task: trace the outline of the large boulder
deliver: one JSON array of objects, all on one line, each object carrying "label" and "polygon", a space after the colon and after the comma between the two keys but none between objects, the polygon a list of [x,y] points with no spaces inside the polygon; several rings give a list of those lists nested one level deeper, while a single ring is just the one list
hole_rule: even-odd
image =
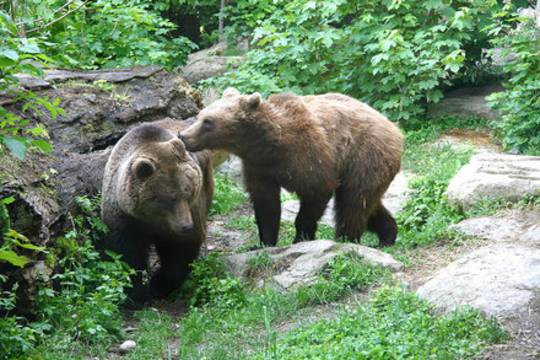
[{"label": "large boulder", "polygon": [[486,216],[473,218],[464,220],[457,224],[450,226],[449,229],[456,232],[468,236],[488,240],[492,242],[516,242],[534,244],[540,246],[540,210],[520,211],[522,210],[509,210],[493,216]]},{"label": "large boulder", "polygon": [[428,117],[435,118],[449,116],[464,118],[473,117],[478,117],[493,120],[498,118],[498,114],[487,105],[486,96],[503,90],[501,86],[497,85],[488,85],[490,86],[462,88],[448,92],[442,100],[437,103],[433,103],[428,106],[427,113]]},{"label": "large boulder", "polygon": [[249,261],[264,252],[271,258],[272,264],[276,264],[270,277],[271,282],[279,288],[285,290],[294,288],[298,286],[312,284],[327,268],[330,260],[340,254],[354,253],[372,265],[379,265],[394,271],[403,269],[403,264],[388,254],[372,248],[352,243],[339,243],[329,240],[315,240],[302,242],[285,247],[274,247],[226,256],[224,260],[231,272],[238,277],[247,277],[250,270]]},{"label": "large boulder", "polygon": [[521,312],[527,312],[531,303],[540,290],[540,249],[536,247],[505,243],[498,243],[481,248],[457,260],[441,270],[430,280],[417,290],[419,296],[428,300],[443,310],[453,310],[458,307],[469,306],[479,309],[489,315],[506,316]]},{"label": "large boulder", "polygon": [[243,56],[226,56],[227,44],[223,42],[221,42],[210,48],[199,51],[189,55],[188,57],[187,64],[181,68],[181,75],[191,84],[197,84],[202,80],[221,75],[230,69],[238,66],[243,60]]},{"label": "large boulder", "polygon": [[473,206],[477,202],[485,199],[498,200],[503,200],[514,202],[527,195],[540,195],[540,156],[525,156],[485,152],[473,156],[468,164],[461,169],[450,182],[447,191],[448,198],[453,203],[466,208]]}]

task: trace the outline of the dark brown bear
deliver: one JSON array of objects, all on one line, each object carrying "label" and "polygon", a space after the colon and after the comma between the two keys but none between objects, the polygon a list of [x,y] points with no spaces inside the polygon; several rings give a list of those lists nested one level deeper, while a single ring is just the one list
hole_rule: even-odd
[{"label": "dark brown bear", "polygon": [[351,240],[359,240],[366,229],[377,233],[382,245],[392,245],[397,237],[397,226],[395,220],[381,202],[381,198],[400,168],[403,145],[403,138],[398,128],[374,109],[350,97],[339,94],[330,94],[311,96],[298,96],[290,94],[272,96],[264,102],[259,94],[241,95],[236,89],[227,89],[222,98],[201,111],[195,123],[179,135],[190,151],[205,149],[225,149],[237,155],[242,159],[246,186],[253,203],[261,241],[267,245],[276,245],[280,218],[280,188],[297,193],[301,203],[300,210],[295,222],[296,230],[296,241],[314,238],[318,222],[332,196],[335,195],[336,237],[345,237]]},{"label": "dark brown bear", "polygon": [[[140,307],[152,296],[161,297],[180,286],[189,272],[189,265],[198,255],[206,235],[206,220],[213,193],[213,182],[211,160],[211,154],[208,150],[195,153],[187,152],[182,141],[177,138],[176,134],[188,125],[170,119],[138,126],[127,133],[115,146],[106,165],[103,183],[101,217],[111,230],[105,242],[105,247],[123,256],[123,260],[136,270],[137,274],[132,279],[133,287],[127,291],[131,307]],[[151,243],[155,246],[160,262],[160,268],[152,276],[149,287],[143,284],[143,272],[148,270],[148,256]]]}]

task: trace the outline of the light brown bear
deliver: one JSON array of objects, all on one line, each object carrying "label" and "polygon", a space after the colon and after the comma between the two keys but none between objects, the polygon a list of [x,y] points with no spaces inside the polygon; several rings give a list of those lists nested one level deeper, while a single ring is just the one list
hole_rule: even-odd
[{"label": "light brown bear", "polygon": [[[128,307],[140,307],[153,296],[162,297],[179,286],[188,274],[190,263],[196,259],[206,236],[206,218],[213,194],[213,182],[211,160],[211,154],[208,150],[195,153],[187,152],[182,141],[175,136],[188,125],[180,121],[164,120],[157,122],[142,124],[129,131],[114,147],[106,165],[103,182],[101,217],[111,230],[105,240],[105,247],[123,256],[123,260],[136,270],[136,275],[132,277],[132,288],[128,290]],[[148,270],[148,256],[151,243],[155,246],[160,262],[160,268],[152,276],[149,287],[143,283],[143,271]]]},{"label": "light brown bear", "polygon": [[381,198],[400,168],[403,146],[403,137],[398,128],[381,114],[367,105],[343,94],[329,94],[309,96],[297,96],[292,94],[274,95],[264,102],[259,94],[242,95],[236,89],[228,88],[224,93],[223,97],[200,112],[195,123],[178,135],[190,151],[205,149],[223,149],[238,155],[242,160],[245,183],[253,204],[260,237],[263,244],[276,245],[280,219],[280,188],[297,193],[300,199],[300,210],[295,220],[296,232],[295,242],[305,239],[314,239],[318,221],[321,217],[331,197],[335,195],[336,238],[346,237],[351,240],[359,240],[366,229],[376,233],[383,246],[394,244],[397,234],[397,226],[395,220],[381,202]]}]

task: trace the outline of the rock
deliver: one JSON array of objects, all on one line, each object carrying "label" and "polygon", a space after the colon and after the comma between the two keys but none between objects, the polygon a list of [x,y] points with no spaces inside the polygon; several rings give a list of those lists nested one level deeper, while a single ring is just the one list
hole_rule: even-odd
[{"label": "rock", "polygon": [[243,56],[222,56],[227,48],[227,43],[219,43],[210,48],[202,50],[189,55],[188,57],[187,64],[181,69],[181,73],[190,84],[196,84],[202,80],[223,74],[230,69],[238,66],[243,60]]},{"label": "rock", "polygon": [[242,245],[249,241],[250,237],[249,233],[230,229],[225,226],[223,221],[217,220],[212,220],[208,222],[207,238],[206,242],[208,251],[218,250],[223,251],[231,249],[237,249]]},{"label": "rock", "polygon": [[446,116],[451,116],[463,118],[472,117],[479,117],[492,120],[498,118],[498,114],[488,106],[485,98],[492,93],[502,91],[502,87],[498,85],[490,85],[490,86],[471,88],[464,88],[458,89],[448,92],[440,102],[428,105],[427,114],[429,118],[434,118]]},{"label": "rock", "polygon": [[393,271],[398,271],[403,268],[403,264],[395,259],[390,255],[381,251],[361,245],[349,243],[339,243],[329,240],[316,240],[303,242],[284,247],[274,247],[226,256],[224,260],[231,272],[237,277],[246,277],[249,272],[248,262],[252,257],[256,256],[262,252],[266,252],[272,260],[274,270],[271,276],[271,281],[280,288],[285,290],[294,288],[301,285],[309,285],[316,281],[318,276],[327,268],[329,261],[338,255],[353,252],[371,264],[386,267]]},{"label": "rock", "polygon": [[470,306],[479,309],[489,315],[504,316],[527,311],[530,303],[534,298],[536,292],[540,291],[540,248],[515,244],[501,243],[487,246],[479,249],[461,258],[442,269],[430,280],[417,290],[419,296],[428,300],[442,310],[452,311],[459,306]]},{"label": "rock", "polygon": [[514,202],[526,195],[540,195],[540,157],[491,153],[482,153],[473,156],[470,162],[461,169],[450,182],[447,191],[447,196],[452,203],[467,208],[484,199],[503,200]]},{"label": "rock", "polygon": [[480,238],[494,242],[513,242],[528,243],[540,245],[540,210],[526,211],[521,211],[513,211],[501,213],[495,216],[487,216],[468,219],[464,220],[457,224],[450,226],[449,229],[466,235]]},{"label": "rock", "polygon": [[125,340],[119,347],[119,352],[122,354],[126,354],[132,350],[137,346],[136,342],[132,340]]},{"label": "rock", "polygon": [[242,162],[240,158],[235,155],[230,155],[228,159],[221,164],[216,170],[216,174],[223,175],[240,184],[242,183]]},{"label": "rock", "polygon": [[[401,171],[396,176],[383,197],[383,203],[391,213],[395,215],[403,206],[406,201],[410,190],[407,185],[407,176]],[[300,203],[299,200],[287,200],[282,205],[282,212],[281,219],[284,221],[294,222],[300,207]],[[330,226],[334,226],[334,199],[332,198],[328,204],[324,214],[319,223],[325,224]]]}]

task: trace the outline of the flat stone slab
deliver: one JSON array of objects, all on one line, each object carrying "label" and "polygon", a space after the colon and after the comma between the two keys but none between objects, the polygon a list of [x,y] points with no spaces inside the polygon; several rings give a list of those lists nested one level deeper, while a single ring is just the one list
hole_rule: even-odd
[{"label": "flat stone slab", "polygon": [[[396,176],[383,197],[383,203],[388,210],[394,215],[401,209],[406,201],[410,190],[407,185],[408,181],[407,177],[401,170]],[[300,202],[297,200],[287,200],[282,205],[282,211],[281,220],[294,222],[300,207]],[[334,199],[332,198],[328,204],[324,214],[319,223],[325,224],[330,226],[334,226]]]},{"label": "flat stone slab", "polygon": [[417,290],[418,295],[432,303],[442,310],[450,311],[460,306],[470,306],[479,309],[489,315],[502,316],[512,315],[529,310],[529,305],[540,288],[540,248],[506,243],[498,243],[481,248],[457,260],[441,270],[430,280]]},{"label": "flat stone slab", "polygon": [[534,210],[530,211],[512,211],[506,212],[493,216],[487,216],[468,219],[464,220],[457,224],[450,226],[449,229],[467,235],[497,242],[501,242],[518,241],[522,243],[528,243],[540,245],[540,210]]},{"label": "flat stone slab", "polygon": [[529,156],[492,153],[480,153],[472,157],[470,162],[461,169],[450,182],[447,191],[447,196],[452,203],[467,208],[484,199],[503,200],[515,202],[526,195],[535,195],[540,194],[540,156]]},{"label": "flat stone slab", "polygon": [[383,266],[393,271],[400,271],[404,264],[394,259],[391,255],[378,250],[357,244],[345,243],[339,243],[329,240],[315,240],[302,242],[285,247],[273,247],[237,254],[230,255],[223,258],[231,272],[238,277],[247,277],[249,272],[249,260],[262,252],[266,252],[272,260],[272,264],[277,264],[276,268],[270,276],[272,281],[280,288],[285,290],[294,288],[300,285],[308,285],[316,281],[318,277],[327,267],[331,259],[338,255],[353,252],[370,264]]}]

